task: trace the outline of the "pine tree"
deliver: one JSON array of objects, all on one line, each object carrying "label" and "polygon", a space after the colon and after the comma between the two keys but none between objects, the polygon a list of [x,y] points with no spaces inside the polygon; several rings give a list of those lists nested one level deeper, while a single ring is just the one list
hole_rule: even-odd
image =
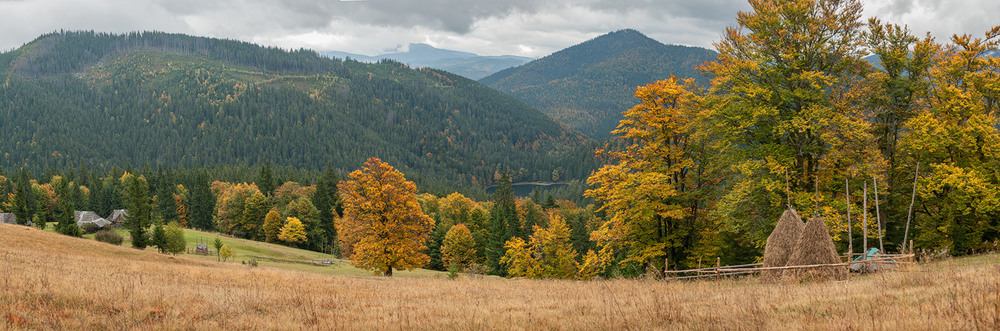
[{"label": "pine tree", "polygon": [[160,176],[157,187],[156,202],[157,215],[166,223],[178,220],[177,205],[174,195],[176,191],[176,186],[170,177],[169,172]]},{"label": "pine tree", "polygon": [[31,185],[31,175],[26,169],[22,168],[17,176],[16,187],[16,194],[14,202],[13,211],[17,219],[17,223],[23,225],[28,224],[35,212],[35,202],[34,191]]},{"label": "pine tree", "polygon": [[199,171],[195,181],[191,188],[191,195],[190,202],[191,206],[189,223],[191,227],[203,230],[214,230],[213,221],[212,219],[216,201],[211,189],[207,176],[204,171]]},{"label": "pine tree", "polygon": [[513,237],[520,234],[520,225],[517,216],[516,205],[509,176],[505,173],[503,173],[493,197],[494,201],[494,205],[490,211],[489,230],[489,237],[488,246],[486,250],[487,264],[487,268],[495,275],[506,276],[506,270],[500,266],[500,262],[505,252],[504,245]]},{"label": "pine tree", "polygon": [[328,166],[317,183],[315,193],[312,202],[319,211],[318,221],[320,226],[325,233],[328,239],[324,245],[337,246],[337,235],[335,221],[341,215],[343,208],[337,188],[339,181],[335,172],[332,167]]},{"label": "pine tree", "polygon": [[166,234],[162,220],[161,221],[157,221],[154,227],[150,241],[150,245],[156,247],[160,253],[166,253],[168,250],[167,243]]},{"label": "pine tree", "polygon": [[272,195],[276,187],[274,176],[271,168],[269,162],[266,162],[261,168],[260,172],[256,178],[255,183],[262,193],[269,197]]},{"label": "pine tree", "polygon": [[128,211],[123,226],[129,231],[132,238],[132,245],[134,248],[143,249],[148,245],[147,230],[151,222],[151,208],[148,185],[144,177],[138,175],[131,174],[124,176],[125,186],[125,194],[124,198]]}]

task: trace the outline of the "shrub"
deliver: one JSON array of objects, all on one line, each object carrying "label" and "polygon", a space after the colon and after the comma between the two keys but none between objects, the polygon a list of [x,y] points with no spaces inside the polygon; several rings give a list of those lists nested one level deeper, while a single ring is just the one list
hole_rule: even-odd
[{"label": "shrub", "polygon": [[93,223],[84,223],[80,228],[83,232],[84,233],[88,234],[97,232],[98,230],[97,226]]},{"label": "shrub", "polygon": [[121,245],[123,241],[123,237],[114,231],[108,229],[104,229],[106,230],[97,231],[94,237],[97,241],[103,242],[116,245]]},{"label": "shrub", "polygon": [[164,236],[166,251],[173,254],[183,253],[188,245],[184,236],[183,230],[178,223],[175,221],[169,223],[166,227]]},{"label": "shrub", "polygon": [[234,257],[234,253],[233,252],[229,247],[228,245],[222,245],[222,246],[219,251],[219,255],[224,263],[226,261],[230,258]]}]

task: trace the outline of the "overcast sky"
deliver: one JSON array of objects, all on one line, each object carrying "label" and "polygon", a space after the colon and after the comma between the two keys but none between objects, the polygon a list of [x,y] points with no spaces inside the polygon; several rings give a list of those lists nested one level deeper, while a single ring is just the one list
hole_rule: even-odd
[{"label": "overcast sky", "polygon": [[[514,55],[540,57],[617,29],[633,28],[661,42],[711,48],[726,26],[734,25],[736,12],[750,9],[744,0],[217,0],[0,0],[0,51],[16,48],[44,33],[61,30],[92,30],[110,32],[153,30],[241,40],[285,48],[309,48],[317,50],[336,50],[369,55],[387,53],[413,42],[423,42],[437,47],[488,55]],[[864,0],[866,16],[878,16],[885,21],[906,24],[919,35],[929,31],[942,40],[957,32],[981,36],[990,26],[999,25],[1000,0]]]}]

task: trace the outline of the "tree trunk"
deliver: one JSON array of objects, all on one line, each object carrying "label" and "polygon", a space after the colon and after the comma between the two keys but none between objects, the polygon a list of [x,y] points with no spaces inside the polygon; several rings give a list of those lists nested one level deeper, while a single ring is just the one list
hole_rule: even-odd
[{"label": "tree trunk", "polygon": [[393,274],[393,270],[392,266],[389,266],[385,272],[384,275],[388,277],[392,277]]}]

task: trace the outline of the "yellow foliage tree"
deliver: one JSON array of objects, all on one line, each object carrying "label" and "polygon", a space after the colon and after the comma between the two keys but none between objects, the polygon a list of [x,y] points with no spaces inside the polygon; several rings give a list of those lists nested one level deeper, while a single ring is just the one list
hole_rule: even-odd
[{"label": "yellow foliage tree", "polygon": [[263,226],[266,241],[271,243],[278,242],[279,238],[277,237],[281,234],[281,230],[283,226],[281,216],[277,210],[273,209],[267,213]]},{"label": "yellow foliage tree", "polygon": [[183,185],[179,184],[176,187],[176,194],[174,195],[174,199],[177,206],[177,209],[176,209],[180,226],[185,228],[188,227],[188,221],[190,209],[189,192]]},{"label": "yellow foliage tree", "polygon": [[446,233],[441,250],[442,254],[442,258],[444,265],[449,267],[453,265],[462,270],[470,263],[474,261],[476,257],[476,243],[469,229],[463,224],[459,224],[454,226]]},{"label": "yellow foliage tree", "polygon": [[541,270],[537,260],[534,257],[530,245],[519,237],[515,237],[511,240],[506,242],[504,246],[506,253],[500,260],[500,264],[507,267],[508,275],[513,277],[538,278],[541,276]]},{"label": "yellow foliage tree", "polygon": [[341,182],[338,186],[343,198],[344,206],[344,216],[336,226],[345,252],[351,252],[350,258],[353,266],[391,276],[394,269],[404,269],[409,270],[423,265],[429,261],[429,257],[421,251],[427,248],[425,244],[434,225],[434,220],[423,213],[416,195],[416,187],[414,183],[406,180],[402,173],[375,157],[368,159],[362,169],[352,172],[349,176],[351,180]]},{"label": "yellow foliage tree", "polygon": [[509,275],[517,277],[536,278],[542,277],[547,278],[576,278],[578,274],[577,252],[573,248],[569,240],[570,236],[570,230],[562,217],[557,214],[551,214],[548,228],[536,227],[529,243],[525,243],[521,238],[515,238],[505,244],[506,252],[500,263],[507,266]]},{"label": "yellow foliage tree", "polygon": [[713,225],[706,216],[708,204],[705,199],[717,183],[717,166],[710,162],[710,149],[706,147],[707,140],[695,136],[701,109],[705,109],[703,98],[694,91],[693,80],[681,80],[674,77],[636,89],[635,95],[642,102],[624,113],[625,117],[614,134],[633,143],[623,151],[606,153],[618,163],[608,164],[592,174],[587,182],[595,187],[585,193],[603,203],[601,208],[609,217],[592,236],[601,249],[600,256],[616,259],[619,266],[633,265],[643,270],[650,263],[661,269],[665,258],[680,262],[691,258],[695,243],[702,242],[704,233],[698,230]]},{"label": "yellow foliage tree", "polygon": [[921,163],[921,177],[917,189],[923,207],[916,210],[926,215],[917,219],[917,246],[938,249],[946,248],[956,254],[963,254],[979,248],[988,232],[996,233],[995,215],[1000,211],[1000,129],[1000,60],[985,55],[1000,48],[1000,25],[987,32],[985,38],[974,38],[968,35],[953,36],[952,43],[941,51],[936,59],[937,65],[930,70],[930,85],[925,110],[907,121],[906,126],[910,129],[903,135],[902,148]]},{"label": "yellow foliage tree", "polygon": [[871,70],[871,65],[861,58],[865,55],[861,0],[749,0],[752,11],[738,13],[736,20],[739,26],[728,28],[716,46],[719,53],[717,59],[704,65],[703,69],[713,76],[707,129],[720,144],[720,162],[731,171],[713,212],[729,231],[743,237],[738,240],[761,248],[780,214],[790,205],[813,211],[817,204],[830,204],[830,192],[841,192],[843,179],[852,175],[866,178],[881,173],[885,165],[871,132],[870,113],[864,106],[868,91],[861,79]]},{"label": "yellow foliage tree", "polygon": [[298,218],[290,217],[286,219],[285,225],[281,229],[278,239],[286,243],[295,244],[305,242],[307,238],[304,226]]}]

